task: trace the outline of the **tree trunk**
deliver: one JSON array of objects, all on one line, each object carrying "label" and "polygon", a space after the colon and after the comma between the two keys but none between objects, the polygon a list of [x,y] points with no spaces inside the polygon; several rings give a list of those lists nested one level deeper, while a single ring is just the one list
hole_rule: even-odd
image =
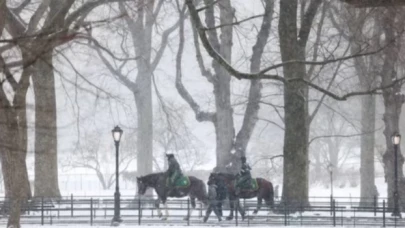
[{"label": "tree trunk", "polygon": [[[145,175],[153,172],[153,114],[152,91],[152,74],[155,69],[151,67],[151,62],[158,61],[158,58],[152,61],[151,59],[152,53],[152,38],[153,28],[155,21],[154,9],[155,1],[140,0],[138,4],[136,19],[126,18],[127,24],[131,33],[135,54],[140,57],[136,62],[137,63],[138,71],[135,83],[128,81],[124,81],[124,83],[133,93],[137,109],[137,123],[138,127],[137,138],[137,175]],[[121,4],[120,6],[122,13],[127,13],[123,4]],[[146,194],[152,194],[151,190]]]},{"label": "tree trunk", "polygon": [[134,94],[137,110],[137,121],[138,125],[137,140],[137,151],[138,155],[137,159],[138,175],[144,175],[149,174],[153,172],[153,152],[152,148],[153,130],[152,96],[151,79],[151,75],[141,71],[137,77],[137,81],[139,86],[139,90]]},{"label": "tree trunk", "polygon": [[[308,114],[306,107],[306,102],[301,91],[305,89],[306,86],[301,83],[297,83],[289,83],[284,86],[285,118],[285,124],[284,147],[283,151],[284,157],[283,178],[283,193],[282,200],[286,203],[292,205],[303,205],[308,204],[308,158],[306,121]],[[284,75],[287,77],[295,73],[289,74],[287,69],[284,69]]]},{"label": "tree trunk", "polygon": [[[19,225],[21,206],[27,199],[31,198],[31,194],[28,177],[26,163],[25,158],[26,160],[26,146],[22,140],[24,139],[23,134],[21,134],[21,129],[27,129],[21,126],[27,123],[23,118],[20,123],[18,116],[12,106],[6,107],[2,106],[0,109],[0,141],[1,149],[0,154],[2,170],[4,178],[4,181],[6,201],[10,202],[10,208],[5,208],[6,210],[10,209],[8,224],[8,228],[11,224],[15,227],[20,227]],[[4,100],[0,102],[3,104]]]},{"label": "tree trunk", "polygon": [[[394,175],[395,165],[398,169],[398,184],[401,185],[399,193],[399,197],[401,200],[401,193],[404,193],[402,180],[404,179],[403,168],[404,158],[401,152],[400,144],[398,147],[398,159],[396,164],[395,161],[394,147],[391,136],[395,133],[399,133],[399,121],[402,105],[405,100],[405,96],[401,92],[401,84],[398,84],[393,87],[389,88],[383,90],[383,95],[385,110],[383,117],[383,120],[385,125],[384,134],[386,142],[386,151],[383,156],[385,179],[387,183],[388,205],[389,208],[393,208],[394,202],[393,194],[395,187],[395,180]],[[384,87],[390,85],[392,81],[398,78],[396,71],[397,67],[398,53],[401,47],[401,40],[396,39],[398,32],[394,26],[397,19],[397,9],[387,9],[382,16],[382,27],[384,31],[386,47],[383,52],[384,56],[384,61],[381,73],[380,73],[382,81],[381,86]],[[403,27],[403,23],[402,25],[396,25],[400,28]]]},{"label": "tree trunk", "polygon": [[[375,121],[376,97],[373,95],[369,95],[361,97],[361,129],[360,144],[361,148],[360,155],[361,160],[360,175],[360,205],[365,206],[371,206],[373,203],[373,199],[376,194],[375,178],[374,157],[375,137],[374,133],[375,129]],[[347,13],[341,16],[351,22],[348,26],[350,34],[349,40],[351,48],[351,53],[354,55],[362,50],[365,44],[365,34],[362,32],[367,23],[368,26],[366,14],[368,13],[366,9],[354,10],[356,9],[348,9]],[[354,65],[359,81],[359,87],[364,91],[370,90],[370,88],[374,88],[376,83],[378,60],[378,56],[371,56],[359,57],[354,59]],[[371,39],[372,45],[376,47],[379,45],[380,40],[381,29],[378,23],[373,23],[373,34]]]},{"label": "tree trunk", "polygon": [[46,53],[42,55],[40,60],[35,65],[35,69],[32,80],[33,80],[35,100],[35,174],[34,197],[57,198],[61,197],[58,184],[58,172],[57,149],[57,119],[55,85],[55,81],[52,60],[52,49]]},{"label": "tree trunk", "polygon": [[[384,168],[385,173],[385,177],[387,184],[387,194],[389,198],[388,203],[388,207],[392,208],[394,204],[393,203],[393,194],[395,187],[395,181],[394,176],[395,164],[398,168],[398,183],[403,185],[402,181],[404,177],[403,170],[404,158],[401,152],[400,144],[398,147],[398,160],[396,165],[395,162],[395,155],[394,146],[392,142],[392,136],[395,132],[399,132],[399,116],[404,99],[404,95],[396,96],[388,92],[383,92],[385,110],[383,118],[385,125],[384,135],[386,140],[387,149],[383,156]],[[404,193],[401,190],[400,193]],[[403,187],[398,187],[401,189]],[[399,194],[401,199],[401,194]]]},{"label": "tree trunk", "polygon": [[[283,154],[284,156],[282,201],[288,205],[303,205],[308,204],[308,151],[307,146],[308,122],[308,111],[306,101],[306,94],[307,86],[299,82],[289,82],[284,85],[285,129]],[[298,59],[297,52],[304,51],[299,46],[297,39],[297,8],[298,6],[296,1],[280,1],[280,14],[279,25],[280,49],[283,62]],[[306,74],[306,70],[304,65],[292,64],[287,67],[283,67],[285,79],[300,78],[305,78]]]},{"label": "tree trunk", "polygon": [[[231,80],[231,76],[226,69],[225,69],[217,62],[214,59],[212,64],[215,71],[215,76],[214,89],[216,112],[214,125],[216,134],[216,151],[217,169],[224,171],[226,170],[235,173],[238,171],[238,165],[240,162],[235,155],[231,153],[233,146],[235,134],[233,119],[233,110],[231,106],[230,84]],[[233,26],[221,26],[220,45],[216,45],[216,49],[226,61],[231,62],[232,60],[232,50]],[[230,0],[224,0],[219,4],[220,12],[220,24],[230,24],[233,22],[234,10],[231,5]],[[209,17],[206,18],[207,24],[214,25],[213,8],[209,7],[212,12],[208,11]],[[216,31],[212,33],[210,33],[211,39],[216,39],[215,43],[218,43]]]},{"label": "tree trunk", "polygon": [[[308,107],[308,85],[295,79],[307,79],[307,74],[305,64],[292,64],[283,66],[284,78],[288,80],[284,85],[285,129],[283,155],[284,153],[283,182],[283,192],[282,201],[287,204],[293,206],[309,204],[308,197],[309,166],[308,147],[309,118]],[[311,1],[306,10],[301,17],[301,26],[299,30],[297,26],[298,20],[297,12],[298,8],[298,1],[291,0],[280,1],[279,34],[281,58],[283,62],[298,60],[299,61],[305,61],[305,56],[306,46],[313,21],[317,11],[322,1],[318,0]]]},{"label": "tree trunk", "polygon": [[360,192],[361,200],[360,205],[365,206],[371,206],[373,203],[373,197],[376,196],[375,185],[375,178],[374,157],[375,135],[374,137],[375,125],[375,119],[376,97],[374,95],[370,95],[362,97],[361,122],[362,135],[360,139],[361,143],[361,151],[360,184]]}]

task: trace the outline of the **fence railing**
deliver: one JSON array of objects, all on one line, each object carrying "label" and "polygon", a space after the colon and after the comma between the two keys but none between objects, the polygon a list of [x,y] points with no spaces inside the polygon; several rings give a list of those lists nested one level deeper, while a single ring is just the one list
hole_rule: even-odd
[{"label": "fence railing", "polygon": [[[233,221],[223,221],[220,225],[245,226],[262,226],[266,225],[301,226],[354,226],[405,227],[405,220],[396,216],[391,216],[392,208],[388,207],[386,199],[371,198],[366,205],[361,205],[359,200],[353,200],[353,198],[320,198],[311,198],[309,203],[288,202],[276,200],[273,208],[263,203],[260,212],[253,217],[253,211],[257,206],[257,200],[240,200],[235,209],[245,211],[245,220],[236,212]],[[40,225],[51,224],[64,224],[111,225],[111,221],[114,214],[114,198],[101,196],[87,197],[71,196],[57,200],[39,199],[29,202],[22,208],[23,212],[21,219],[21,224],[36,224]],[[180,225],[203,225],[202,219],[205,214],[205,206],[198,202],[196,209],[192,210],[190,199],[180,199],[168,200],[167,206],[170,214],[166,221],[159,218],[158,210],[155,206],[156,199],[122,196],[121,201],[121,216],[124,224],[153,225],[175,224]],[[224,201],[223,206],[223,215],[227,216],[230,208],[229,201]],[[0,203],[3,212],[7,211],[8,200],[1,198]],[[212,225],[218,222],[212,213],[208,223]],[[6,223],[6,219],[0,219],[0,224]],[[193,210],[193,214],[189,215]]]}]

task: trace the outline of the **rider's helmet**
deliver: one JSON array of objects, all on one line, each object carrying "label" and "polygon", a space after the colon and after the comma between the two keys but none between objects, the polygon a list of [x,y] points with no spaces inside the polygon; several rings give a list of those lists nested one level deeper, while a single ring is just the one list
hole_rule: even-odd
[{"label": "rider's helmet", "polygon": [[166,154],[167,159],[174,158],[174,154]]}]

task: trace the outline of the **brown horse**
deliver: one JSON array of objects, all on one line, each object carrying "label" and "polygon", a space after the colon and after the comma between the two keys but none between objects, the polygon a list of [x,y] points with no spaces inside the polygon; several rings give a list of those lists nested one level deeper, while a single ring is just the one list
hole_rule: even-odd
[{"label": "brown horse", "polygon": [[[257,189],[241,189],[240,193],[237,196],[235,190],[236,176],[232,174],[222,173],[211,173],[207,184],[216,184],[219,182],[225,183],[226,187],[227,187],[228,195],[230,203],[230,214],[227,219],[229,220],[233,219],[235,207],[235,203],[239,206],[239,198],[246,199],[257,197],[258,200],[257,207],[252,214],[256,215],[260,209],[262,204],[263,198],[267,204],[272,210],[274,206],[274,194],[273,187],[272,183],[262,178],[256,178],[257,184],[258,185]],[[238,208],[243,220],[245,216],[245,213],[241,207]]]},{"label": "brown horse", "polygon": [[[167,206],[166,202],[169,197],[179,198],[189,196],[192,209],[195,209],[196,205],[196,198],[205,204],[206,206],[208,197],[206,187],[203,181],[193,176],[188,176],[189,181],[189,185],[180,187],[175,187],[168,195],[168,189],[166,185],[167,177],[166,173],[161,172],[159,173],[153,173],[145,176],[137,177],[138,194],[143,195],[148,188],[153,188],[158,196],[157,202],[156,200],[155,205],[158,209],[158,213],[161,218],[162,214],[159,208],[160,203],[164,204],[165,208],[166,216],[162,218],[167,220],[168,213]],[[191,211],[185,219],[190,218],[192,211]]]}]

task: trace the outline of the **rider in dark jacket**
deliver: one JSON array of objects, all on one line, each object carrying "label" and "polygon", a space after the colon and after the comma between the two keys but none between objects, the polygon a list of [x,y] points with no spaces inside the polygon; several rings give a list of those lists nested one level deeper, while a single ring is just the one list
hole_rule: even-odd
[{"label": "rider in dark jacket", "polygon": [[249,185],[252,179],[250,171],[251,169],[249,165],[247,164],[245,155],[244,157],[243,155],[241,158],[241,169],[239,175],[240,175],[238,179],[237,178],[236,191],[237,196],[240,192],[241,187]]},{"label": "rider in dark jacket", "polygon": [[167,177],[169,178],[168,185],[168,192],[170,192],[173,190],[176,180],[182,177],[182,172],[179,164],[175,158],[173,154],[166,154],[166,156],[168,160],[168,164]]}]

